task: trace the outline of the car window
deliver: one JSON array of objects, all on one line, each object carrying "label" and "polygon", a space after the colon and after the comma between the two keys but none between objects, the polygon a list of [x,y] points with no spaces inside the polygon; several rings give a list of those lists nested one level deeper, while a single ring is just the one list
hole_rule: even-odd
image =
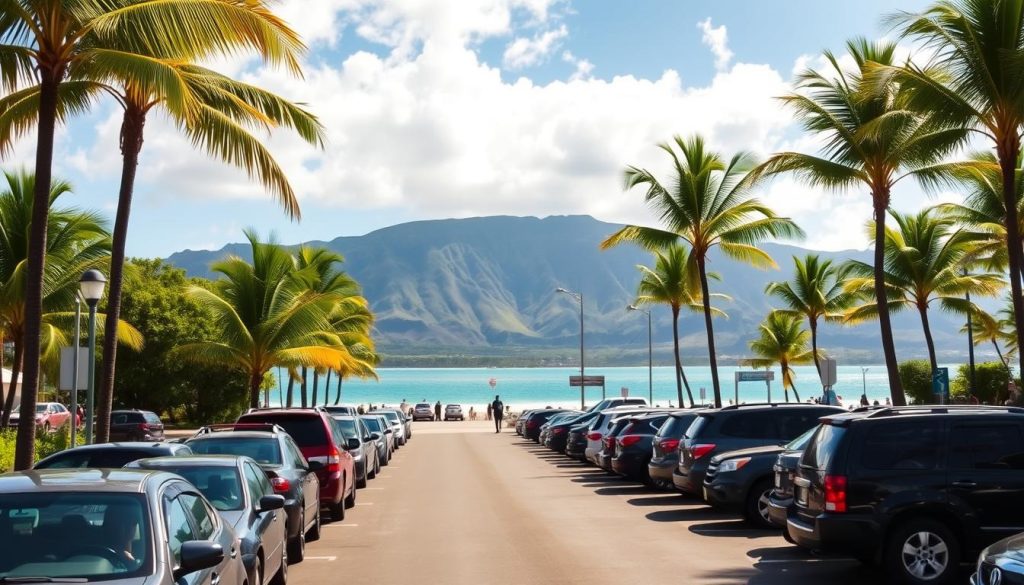
[{"label": "car window", "polygon": [[339,428],[344,439],[347,440],[353,438],[357,438],[356,421],[351,418],[334,418],[335,421]]},{"label": "car window", "polygon": [[89,459],[88,453],[78,452],[69,452],[55,455],[36,465],[34,469],[59,469],[82,468],[87,466]]},{"label": "car window", "polygon": [[238,423],[249,423],[256,422],[280,425],[300,447],[310,447],[321,446],[328,442],[327,432],[323,420],[320,416],[307,416],[262,414],[244,416],[239,419]]},{"label": "car window", "polygon": [[813,409],[795,409],[791,411],[787,410],[781,412],[778,419],[780,438],[786,441],[790,441],[798,437],[803,434],[809,429],[816,427],[820,418],[828,413]]},{"label": "car window", "polygon": [[771,410],[762,412],[738,412],[726,418],[723,422],[719,431],[722,435],[739,438],[764,439],[777,438],[778,432],[775,418],[777,414]]},{"label": "car window", "polygon": [[1019,425],[1005,424],[1003,425],[958,425],[953,427],[950,439],[950,467],[954,469],[1024,469],[1024,446]]},{"label": "car window", "polygon": [[360,433],[362,437],[363,442],[368,442],[371,440],[370,435],[371,434],[366,425],[364,421],[358,419],[358,424]]},{"label": "car window", "polygon": [[816,470],[828,470],[837,450],[847,431],[844,427],[827,424],[821,424],[812,435],[801,459],[801,464]]},{"label": "car window", "polygon": [[252,465],[247,463],[244,467],[245,478],[250,493],[254,501],[257,502],[260,498],[268,493],[264,488],[264,487],[260,480],[260,475],[264,475],[262,471],[257,472]]},{"label": "car window", "polygon": [[892,421],[871,426],[863,442],[861,460],[865,468],[875,470],[929,470],[937,467],[939,450],[940,428],[938,422],[924,421]]},{"label": "car window", "polygon": [[146,422],[153,424],[162,424],[162,422],[158,415],[152,412],[144,412],[143,417]]},{"label": "car window", "polygon": [[696,416],[684,433],[683,438],[697,438],[705,426],[712,420],[712,416]]},{"label": "car window", "polygon": [[180,553],[183,542],[197,540],[189,520],[189,515],[183,506],[180,498],[176,498],[172,500],[165,499],[165,509],[169,548],[174,558],[176,564],[180,563]]},{"label": "car window", "polygon": [[248,456],[261,464],[278,465],[282,462],[281,455],[277,439],[270,436],[264,438],[256,437],[239,437],[219,436],[221,437],[201,438],[188,442],[194,453],[201,454],[211,454]]},{"label": "car window", "polygon": [[120,468],[131,462],[144,458],[166,455],[168,453],[142,450],[132,450],[110,449],[94,453],[90,459],[88,466],[94,468]]},{"label": "car window", "polygon": [[116,425],[120,425],[127,424],[128,420],[128,414],[117,414],[113,415],[112,420],[112,424]]},{"label": "car window", "polygon": [[214,466],[202,466],[185,465],[173,467],[172,471],[183,477],[203,494],[218,511],[241,510],[244,506],[239,475],[236,467]]},{"label": "car window", "polygon": [[303,468],[308,467],[308,463],[297,446],[291,438],[286,436],[284,439],[284,444],[289,456],[291,460],[292,467],[299,468]]},{"label": "car window", "polygon": [[197,538],[203,540],[208,540],[212,537],[216,527],[214,518],[215,514],[200,497],[189,493],[183,493],[177,498],[194,519],[195,533]]}]

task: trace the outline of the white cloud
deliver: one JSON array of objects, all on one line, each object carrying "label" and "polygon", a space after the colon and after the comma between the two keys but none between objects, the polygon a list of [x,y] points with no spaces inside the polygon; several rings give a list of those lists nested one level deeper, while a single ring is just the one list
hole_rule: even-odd
[{"label": "white cloud", "polygon": [[560,44],[568,35],[568,28],[563,24],[559,28],[542,32],[533,36],[532,38],[518,37],[508,44],[503,56],[503,64],[510,69],[520,69],[533,66],[542,63]]},{"label": "white cloud", "polygon": [[727,30],[725,25],[713,27],[710,16],[703,21],[699,22],[697,26],[702,32],[702,42],[709,47],[715,58],[715,65],[718,70],[725,70],[728,66],[733,56],[733,52],[729,49],[728,44]]},{"label": "white cloud", "polygon": [[567,50],[562,53],[562,60],[574,66],[575,70],[570,77],[570,81],[585,79],[589,78],[595,66],[587,59],[577,57],[571,52]]}]

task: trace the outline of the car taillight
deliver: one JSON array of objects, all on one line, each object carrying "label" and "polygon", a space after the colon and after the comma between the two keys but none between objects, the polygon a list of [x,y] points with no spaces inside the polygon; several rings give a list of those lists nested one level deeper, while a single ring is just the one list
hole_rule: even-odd
[{"label": "car taillight", "polygon": [[660,440],[659,445],[663,451],[672,451],[677,449],[680,441],[677,439],[665,439],[661,441]]},{"label": "car taillight", "polygon": [[551,430],[551,432],[555,434],[562,434],[566,432],[566,429],[562,427],[557,427]]},{"label": "car taillight", "polygon": [[142,431],[148,431],[149,427],[148,423],[141,423],[139,424],[138,425],[138,429]]},{"label": "car taillight", "polygon": [[638,435],[625,435],[627,436],[622,436],[619,440],[620,445],[624,447],[629,447],[635,444],[640,441],[642,437]]},{"label": "car taillight", "polygon": [[602,439],[602,434],[598,432],[591,432],[587,434],[587,439],[593,441],[598,441]]},{"label": "car taillight", "polygon": [[824,479],[825,510],[833,512],[847,512],[847,477],[836,475],[826,475]]},{"label": "car taillight", "polygon": [[695,460],[707,455],[715,449],[716,445],[714,444],[694,444],[689,447],[691,457]]},{"label": "car taillight", "polygon": [[331,445],[331,450],[328,459],[326,469],[328,473],[335,473],[340,472],[341,464],[341,453],[335,445]]},{"label": "car taillight", "polygon": [[287,479],[280,477],[271,478],[270,482],[275,492],[282,493],[287,493],[290,489],[290,483]]},{"label": "car taillight", "polygon": [[530,428],[536,428],[539,424],[538,422],[534,421],[529,421],[526,425]]}]

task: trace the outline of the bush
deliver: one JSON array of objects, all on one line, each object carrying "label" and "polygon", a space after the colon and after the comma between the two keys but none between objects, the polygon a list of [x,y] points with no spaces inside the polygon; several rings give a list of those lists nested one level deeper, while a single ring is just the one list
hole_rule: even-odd
[{"label": "bush", "polygon": [[[59,431],[47,434],[37,433],[35,443],[36,461],[68,448],[70,444],[70,428],[65,428]],[[0,474],[13,470],[16,450],[16,429],[0,430]],[[84,444],[84,435],[79,432],[78,444]]]},{"label": "bush", "polygon": [[[984,362],[976,364],[975,371],[975,394],[980,402],[991,404],[1000,404],[1007,399],[1007,388],[1010,377],[1005,365],[999,362]],[[954,397],[964,400],[968,399],[968,386],[970,373],[968,364],[961,364],[956,376],[951,383],[951,392]]]},{"label": "bush", "polygon": [[905,393],[911,404],[927,404],[936,401],[932,392],[932,376],[930,362],[926,360],[909,360],[899,364],[899,374]]}]

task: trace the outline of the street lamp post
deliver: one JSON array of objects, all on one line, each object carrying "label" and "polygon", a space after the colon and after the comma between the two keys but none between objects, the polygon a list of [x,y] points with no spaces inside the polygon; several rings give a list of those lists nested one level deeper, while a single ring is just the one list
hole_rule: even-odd
[{"label": "street lamp post", "polygon": [[584,395],[585,393],[584,374],[585,370],[584,363],[584,331],[583,308],[583,297],[582,293],[573,292],[559,286],[555,292],[570,295],[576,299],[579,305],[580,325],[580,361],[581,405],[581,409],[584,409],[585,405]]},{"label": "street lamp post", "polygon": [[104,292],[106,281],[105,276],[99,271],[95,269],[90,269],[84,272],[80,280],[80,288],[81,294],[89,308],[89,317],[88,368],[85,430],[85,444],[92,444],[94,439],[93,433],[94,415],[94,389],[95,365],[96,307]]},{"label": "street lamp post", "polygon": [[870,369],[867,367],[861,367],[862,371],[862,397],[865,402],[867,400],[866,395],[866,372]]},{"label": "street lamp post", "polygon": [[648,318],[648,338],[649,360],[649,404],[653,406],[653,372],[652,327],[651,312],[640,308],[635,305],[629,305],[626,310],[633,311],[638,311],[646,314]]},{"label": "street lamp post", "polygon": [[71,429],[70,445],[73,449],[77,444],[78,421],[78,381],[80,337],[81,301],[80,296],[76,294],[75,299],[75,314],[76,316],[74,330],[74,352],[72,360],[73,372],[70,401],[71,419],[70,425]]}]

